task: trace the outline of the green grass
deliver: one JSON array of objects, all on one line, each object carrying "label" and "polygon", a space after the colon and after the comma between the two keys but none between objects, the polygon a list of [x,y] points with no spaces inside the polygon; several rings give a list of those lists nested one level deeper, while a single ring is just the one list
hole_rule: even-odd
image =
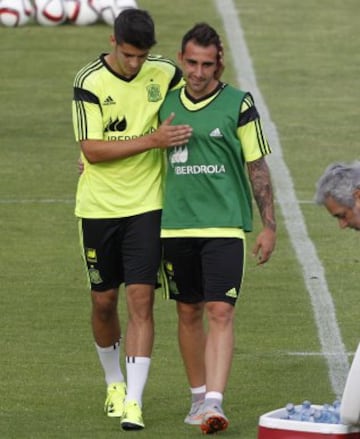
[{"label": "green grass", "polygon": [[[6,439],[70,438],[75,439],[117,438],[122,434],[117,421],[102,416],[104,384],[101,370],[94,350],[89,321],[90,303],[80,259],[73,205],[77,176],[76,161],[79,151],[73,139],[70,111],[73,75],[83,64],[109,48],[110,27],[99,24],[83,28],[67,25],[55,28],[46,28],[32,24],[18,29],[0,28],[2,50],[0,100],[0,164],[1,289],[0,394],[0,437]],[[357,0],[339,0],[290,2],[285,0],[236,0],[260,87],[279,131],[285,159],[293,178],[299,200],[312,201],[317,178],[330,161],[358,159],[359,50],[358,20],[360,5]],[[334,399],[325,362],[321,356],[294,356],[290,352],[320,352],[320,347],[310,301],[297,260],[278,210],[279,235],[277,248],[268,266],[256,267],[250,255],[255,233],[248,240],[248,266],[241,298],[237,306],[236,347],[232,372],[225,398],[225,408],[232,424],[223,437],[256,439],[259,415],[291,401],[300,402],[307,398],[316,403]],[[134,435],[144,438],[197,438],[201,432],[182,423],[189,404],[189,392],[177,347],[175,304],[162,301],[159,294],[155,303],[156,339],[151,372],[144,399],[146,430]],[[344,342],[349,351],[353,351],[358,343],[358,309],[359,235],[338,230],[334,219],[317,206],[309,203],[301,205],[308,229],[325,268]],[[212,2],[184,0],[180,9],[165,0],[142,0],[139,5],[151,11],[157,23],[158,52],[175,58],[183,32],[197,21],[206,20],[225,34]],[[228,53],[228,41],[224,38],[226,58],[225,80],[234,81],[235,75]],[[125,320],[124,303],[121,299],[120,312]]]}]

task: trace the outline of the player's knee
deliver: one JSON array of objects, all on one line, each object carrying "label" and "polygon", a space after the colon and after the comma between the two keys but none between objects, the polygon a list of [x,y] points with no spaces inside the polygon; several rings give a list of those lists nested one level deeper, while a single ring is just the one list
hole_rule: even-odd
[{"label": "player's knee", "polygon": [[192,304],[187,303],[177,302],[177,309],[178,315],[180,322],[188,326],[191,325],[195,325],[202,321],[203,315],[203,302],[199,303],[190,303]]},{"label": "player's knee", "polygon": [[117,292],[114,290],[110,290],[105,292],[92,292],[93,313],[97,315],[98,318],[105,321],[111,318],[117,311]]},{"label": "player's knee", "polygon": [[219,326],[226,326],[232,324],[234,316],[234,307],[228,303],[222,302],[208,302],[206,306],[207,312],[208,320]]}]

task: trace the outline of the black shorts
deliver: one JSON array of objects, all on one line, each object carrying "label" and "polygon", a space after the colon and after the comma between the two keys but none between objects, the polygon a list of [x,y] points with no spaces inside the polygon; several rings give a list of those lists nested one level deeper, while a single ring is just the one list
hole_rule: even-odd
[{"label": "black shorts", "polygon": [[164,256],[163,267],[168,281],[170,298],[186,303],[197,303],[201,301],[222,301],[234,305],[240,292],[244,268],[244,243],[242,239],[234,238],[163,238]]},{"label": "black shorts", "polygon": [[92,290],[101,291],[119,287],[121,283],[130,284],[146,284],[155,285],[157,280],[157,274],[160,262],[161,254],[160,227],[161,211],[159,210],[129,217],[109,219],[80,219],[80,237],[89,280]]}]

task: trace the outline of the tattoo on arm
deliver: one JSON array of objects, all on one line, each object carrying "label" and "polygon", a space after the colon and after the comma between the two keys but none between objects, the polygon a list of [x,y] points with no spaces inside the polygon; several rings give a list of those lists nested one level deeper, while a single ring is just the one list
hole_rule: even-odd
[{"label": "tattoo on arm", "polygon": [[247,163],[249,179],[251,184],[254,197],[257,204],[262,222],[264,227],[267,227],[275,231],[276,229],[276,225],[274,208],[273,197],[273,193],[269,169],[264,158],[260,158],[260,159]]}]

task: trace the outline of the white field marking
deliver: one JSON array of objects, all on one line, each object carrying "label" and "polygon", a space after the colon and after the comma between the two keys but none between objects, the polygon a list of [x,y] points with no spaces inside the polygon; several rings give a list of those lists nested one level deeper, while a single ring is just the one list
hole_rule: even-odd
[{"label": "white field marking", "polygon": [[[327,357],[336,356],[340,354],[328,352],[288,352],[287,355],[292,356],[302,356],[307,357],[305,356],[321,357],[325,356]],[[348,357],[354,356],[355,352],[348,352],[344,354]]]},{"label": "white field marking", "polygon": [[276,127],[272,121],[267,107],[258,86],[239,17],[232,0],[214,0],[219,14],[222,18],[237,75],[237,80],[242,89],[250,91],[254,97],[256,105],[260,113],[273,152],[267,159],[271,171],[276,197],[281,210],[290,239],[298,260],[302,267],[305,284],[310,296],[315,318],[322,351],[328,364],[329,376],[333,391],[337,395],[342,395],[349,369],[349,364],[346,352],[337,322],[334,305],[327,284],[323,267],[317,256],[316,249],[308,235],[304,219],[295,194],[292,178],[282,156],[282,151]]},{"label": "white field marking", "polygon": [[[253,353],[252,352],[246,353],[243,352],[239,353],[234,353],[234,357],[252,357],[250,358],[259,357],[278,357],[285,356],[308,357],[327,357],[336,356],[340,354],[330,352],[326,352],[294,351],[272,351],[270,352],[263,352],[257,353],[259,352]],[[344,354],[348,357],[354,357],[355,352],[347,352]]]}]

